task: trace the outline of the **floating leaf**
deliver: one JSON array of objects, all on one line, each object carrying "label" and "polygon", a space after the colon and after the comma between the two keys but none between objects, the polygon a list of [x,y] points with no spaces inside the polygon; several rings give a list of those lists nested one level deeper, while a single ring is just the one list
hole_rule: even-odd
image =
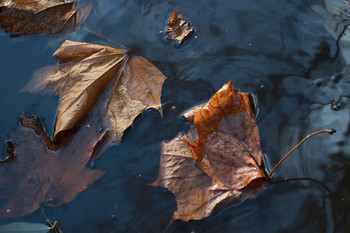
[{"label": "floating leaf", "polygon": [[[69,41],[65,41],[59,49],[53,55],[62,60],[63,65],[58,66],[55,74],[47,78],[47,84],[55,89],[61,98],[61,103],[56,116],[55,131],[53,139],[54,142],[61,141],[65,136],[65,131],[71,130],[92,108],[108,84],[113,79],[120,69],[126,56],[126,51],[121,49],[114,48],[106,46],[98,45]],[[69,58],[74,58],[73,62],[69,62]]]},{"label": "floating leaf", "polygon": [[222,87],[211,99],[207,104],[198,106],[183,115],[192,127],[186,135],[181,135],[169,142],[163,143],[160,162],[160,175],[154,185],[160,185],[165,187],[175,195],[177,203],[177,208],[172,220],[179,219],[184,221],[201,219],[210,215],[213,211],[218,210],[229,204],[236,203],[258,196],[264,189],[263,183],[265,175],[261,167],[262,155],[258,130],[251,107],[248,94],[235,91],[233,86],[231,82]]},{"label": "floating leaf", "polygon": [[[100,96],[104,93],[111,93],[106,108],[106,121],[112,123],[112,127],[114,131],[115,141],[119,142],[124,132],[143,109],[150,108],[154,108],[161,112],[161,101],[160,99],[162,86],[166,78],[153,64],[143,57],[137,56],[129,56],[126,49],[122,49],[114,48],[107,46],[71,41],[66,40],[54,54],[54,56],[60,59],[60,64],[53,69],[53,74],[47,78],[46,83],[57,91],[60,97],[61,101],[57,114],[53,141],[56,143],[61,142],[65,137],[67,132],[75,127],[78,122],[82,120],[95,105]],[[108,89],[108,84],[111,82],[117,78],[114,85],[113,90]],[[30,84],[29,86],[34,89],[41,89]],[[40,83],[36,79],[33,83]]]},{"label": "floating leaf", "polygon": [[167,39],[172,40],[177,40],[179,44],[182,44],[184,40],[185,40],[191,36],[195,33],[195,29],[191,26],[190,22],[184,19],[183,18],[181,14],[175,11],[172,11],[172,14],[170,19],[169,20],[167,30],[166,28]]},{"label": "floating leaf", "polygon": [[75,198],[77,194],[86,189],[88,185],[102,176],[105,172],[84,167],[89,160],[94,149],[96,141],[98,141],[102,134],[92,127],[83,127],[78,131],[73,139],[63,147],[55,152],[49,149],[44,136],[39,136],[45,134],[39,120],[32,120],[23,115],[22,122],[13,136],[13,142],[15,146],[14,154],[15,160],[8,163],[0,164],[0,218],[16,217],[25,215],[38,209],[41,205],[52,206],[58,206],[67,203]]}]

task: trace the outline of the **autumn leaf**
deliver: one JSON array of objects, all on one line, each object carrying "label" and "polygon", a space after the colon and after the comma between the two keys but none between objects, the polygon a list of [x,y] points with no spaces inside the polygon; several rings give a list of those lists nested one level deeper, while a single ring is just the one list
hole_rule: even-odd
[{"label": "autumn leaf", "polygon": [[[60,59],[62,64],[58,65],[54,74],[46,78],[46,84],[55,89],[61,98],[61,103],[58,110],[56,118],[55,131],[53,137],[54,142],[62,141],[66,136],[67,131],[71,130],[80,120],[84,118],[94,105],[108,84],[113,79],[120,69],[126,56],[126,50],[119,49],[106,46],[70,41],[65,41],[59,49],[53,55]],[[70,59],[74,59],[72,62]]]},{"label": "autumn leaf", "polygon": [[201,105],[187,112],[184,116],[192,127],[186,135],[181,135],[169,142],[163,143],[160,162],[160,173],[155,185],[160,185],[165,187],[175,195],[177,203],[177,209],[173,216],[173,220],[178,219],[185,221],[201,219],[231,203],[237,203],[250,198],[256,198],[264,189],[263,183],[266,176],[261,167],[262,155],[258,130],[251,107],[248,94],[237,92],[230,81],[222,87],[210,100],[207,104]]},{"label": "autumn leaf", "polygon": [[105,172],[84,167],[89,161],[96,142],[101,137],[101,133],[93,127],[81,127],[73,139],[66,146],[55,152],[49,149],[47,144],[43,136],[45,133],[38,118],[29,118],[23,115],[21,121],[22,123],[12,137],[15,148],[13,156],[15,159],[7,163],[0,164],[0,218],[19,217],[33,212],[43,205],[50,206],[58,206],[67,203],[75,198],[77,194],[86,189],[88,185],[102,176]]},{"label": "autumn leaf", "polygon": [[176,40],[180,44],[182,44],[184,40],[185,40],[191,36],[195,33],[195,29],[191,26],[190,22],[184,19],[183,18],[181,14],[175,11],[172,11],[172,14],[170,19],[169,20],[168,25],[166,30],[167,38],[167,39],[172,40]]},{"label": "autumn leaf", "polygon": [[[44,77],[47,85],[55,89],[60,97],[61,101],[56,117],[55,130],[53,137],[53,142],[59,143],[66,138],[67,133],[75,127],[91,110],[95,105],[100,96],[105,93],[110,93],[105,111],[105,125],[111,125],[113,132],[115,142],[119,142],[125,130],[131,125],[133,121],[144,109],[153,108],[157,110],[161,113],[161,102],[160,98],[161,94],[162,86],[166,78],[153,64],[146,59],[140,56],[132,56],[128,55],[127,50],[100,45],[70,41],[66,40],[54,54],[54,56],[60,59],[60,64],[54,67],[52,73],[49,77]],[[35,85],[39,83],[40,86],[40,81],[33,79],[25,90],[38,89]],[[113,81],[115,80],[114,86],[108,85]],[[43,79],[39,75],[38,78]]]},{"label": "autumn leaf", "polygon": [[42,33],[53,34],[68,31],[80,26],[85,21],[91,10],[93,4],[88,4],[83,7],[81,7],[77,10],[76,4],[72,1],[68,2],[61,0],[5,0],[0,2],[0,27],[4,29],[7,32],[22,32],[25,34]]}]

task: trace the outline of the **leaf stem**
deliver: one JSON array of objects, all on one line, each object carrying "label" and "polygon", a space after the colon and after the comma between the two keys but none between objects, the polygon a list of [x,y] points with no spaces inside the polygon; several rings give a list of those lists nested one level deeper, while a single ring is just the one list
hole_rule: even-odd
[{"label": "leaf stem", "polygon": [[330,129],[332,130],[326,129],[322,129],[324,130],[320,130],[308,135],[303,139],[292,149],[278,162],[265,179],[266,180],[268,180],[273,173],[284,160],[296,149],[305,141],[309,138],[318,134],[323,133],[327,133],[332,134],[336,132],[335,129]]},{"label": "leaf stem", "polygon": [[58,222],[56,219],[55,221],[51,227],[49,229],[51,230],[55,228]]}]

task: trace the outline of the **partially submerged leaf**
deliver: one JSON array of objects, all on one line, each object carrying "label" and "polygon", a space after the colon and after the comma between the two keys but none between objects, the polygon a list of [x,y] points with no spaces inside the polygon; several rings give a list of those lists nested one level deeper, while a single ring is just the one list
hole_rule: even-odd
[{"label": "partially submerged leaf", "polygon": [[25,34],[42,33],[53,34],[71,30],[81,25],[89,14],[93,5],[89,4],[82,8],[76,11],[74,2],[67,2],[63,0],[5,0],[0,2],[0,27],[3,28],[7,32],[22,32]]},{"label": "partially submerged leaf", "polygon": [[215,94],[207,104],[195,108],[184,114],[185,118],[189,121],[191,128],[186,135],[181,135],[167,143],[163,143],[160,164],[160,173],[156,185],[164,186],[175,195],[178,207],[172,219],[180,219],[184,221],[201,219],[208,216],[214,211],[220,209],[229,203],[237,203],[249,198],[253,198],[259,195],[264,189],[262,185],[265,175],[260,165],[262,158],[258,129],[254,119],[254,114],[251,109],[248,94],[240,93],[234,90],[233,84],[229,82]]},{"label": "partially submerged leaf", "polygon": [[15,222],[7,224],[1,225],[0,226],[0,232],[3,233],[45,233],[50,231],[50,227],[45,224],[36,223],[20,222]]},{"label": "partially submerged leaf", "polygon": [[49,150],[42,135],[46,133],[40,130],[44,128],[30,123],[37,122],[29,120],[26,116],[22,116],[22,122],[27,122],[26,126],[20,125],[13,136],[15,148],[15,160],[11,162],[0,165],[0,218],[16,217],[25,215],[38,209],[41,205],[52,206],[56,206],[67,203],[75,198],[77,194],[86,189],[88,185],[102,176],[105,172],[84,167],[90,159],[95,143],[100,139],[101,135],[94,127],[82,127],[77,133],[70,143],[56,152]]},{"label": "partially submerged leaf", "polygon": [[172,40],[176,40],[180,44],[182,44],[184,40],[185,40],[191,36],[195,33],[195,29],[191,26],[190,22],[184,19],[183,18],[181,14],[175,11],[172,11],[172,14],[170,19],[169,20],[167,30],[166,28],[167,39]]},{"label": "partially submerged leaf", "polygon": [[[132,123],[135,118],[140,114],[143,109],[150,108],[154,108],[161,113],[161,101],[160,99],[162,86],[166,78],[153,64],[143,57],[137,56],[129,56],[126,49],[122,49],[114,48],[107,46],[71,41],[66,40],[54,54],[54,56],[60,59],[60,64],[56,66],[54,73],[46,79],[46,84],[55,89],[60,97],[61,101],[57,114],[53,139],[54,143],[59,143],[66,137],[66,133],[75,127],[79,121],[85,118],[88,113],[95,105],[100,96],[104,93],[111,93],[106,108],[106,120],[111,123],[113,128],[115,141],[119,142],[124,132]],[[115,86],[108,85],[112,80],[115,80]],[[34,86],[30,85],[35,89],[43,89]],[[113,90],[107,88],[112,86]],[[42,83],[36,80],[35,83]]]},{"label": "partially submerged leaf", "polygon": [[162,115],[161,104],[161,88],[166,78],[153,64],[146,59],[140,56],[132,56],[128,61],[123,75],[118,82],[117,82],[107,106],[108,115],[111,120],[117,139],[121,139],[124,132],[132,123],[135,118],[140,114],[143,109],[152,108],[157,109]]}]

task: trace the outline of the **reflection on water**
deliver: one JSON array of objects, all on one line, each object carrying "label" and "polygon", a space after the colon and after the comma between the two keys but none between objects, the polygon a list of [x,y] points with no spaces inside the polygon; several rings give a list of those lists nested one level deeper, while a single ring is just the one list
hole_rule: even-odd
[{"label": "reflection on water", "polygon": [[[280,180],[284,178],[309,177],[320,180],[335,193],[330,194],[317,183],[306,181],[298,181],[273,185],[257,198],[226,209],[219,214],[200,221],[176,222],[168,228],[170,232],[350,232],[350,201],[349,176],[350,172],[349,123],[350,70],[349,63],[350,7],[341,0],[309,0],[305,1],[253,0],[249,1],[233,0],[228,1],[220,0],[211,1],[195,0],[186,1],[136,0],[115,1],[109,0],[95,0],[93,9],[84,26],[112,40],[123,44],[151,61],[169,78],[163,87],[164,119],[152,111],[145,112],[135,123],[120,145],[109,149],[94,163],[97,169],[107,170],[107,174],[81,194],[73,201],[63,206],[44,209],[48,217],[59,220],[66,232],[163,232],[176,208],[174,196],[163,188],[147,186],[158,176],[160,141],[172,139],[178,133],[187,129],[185,122],[179,117],[183,111],[194,105],[208,100],[213,93],[229,80],[240,90],[253,92],[257,100],[258,122],[265,159],[265,169],[269,170],[284,154],[302,138],[313,131],[324,128],[334,128],[338,131],[334,136],[320,135],[307,142],[275,172],[273,179]],[[16,127],[21,112],[34,113],[41,117],[52,135],[57,103],[56,97],[17,93],[28,81],[36,69],[55,63],[52,53],[66,39],[96,43],[110,44],[101,38],[82,29],[76,32],[59,36],[45,36],[41,35],[11,38],[6,33],[0,32],[0,60],[1,64],[0,107],[1,137],[6,138]],[[161,31],[171,10],[178,10],[197,27],[197,37],[190,40],[180,47],[162,41]],[[38,211],[17,221],[42,221],[42,214]],[[337,111],[332,110],[332,103],[337,103]]]}]

